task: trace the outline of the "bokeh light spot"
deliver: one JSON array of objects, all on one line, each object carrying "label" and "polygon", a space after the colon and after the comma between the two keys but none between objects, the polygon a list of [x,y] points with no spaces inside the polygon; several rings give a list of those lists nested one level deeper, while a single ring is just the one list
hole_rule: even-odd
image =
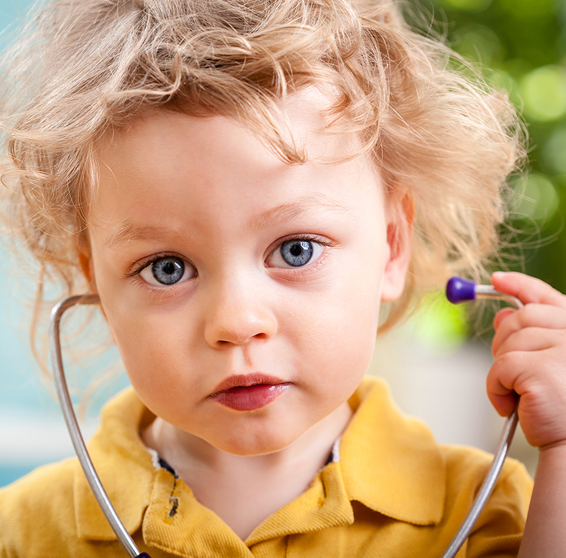
[{"label": "bokeh light spot", "polygon": [[465,341],[467,334],[466,305],[454,305],[448,302],[443,294],[430,294],[423,300],[419,311],[411,322],[414,328],[415,334],[419,342],[440,353],[450,353],[456,350]]},{"label": "bokeh light spot", "polygon": [[566,77],[563,70],[555,66],[546,66],[537,69],[527,74],[523,79],[520,86],[521,95],[524,101],[524,109],[526,113],[531,119],[546,122],[556,120],[566,115]]},{"label": "bokeh light spot", "polygon": [[487,66],[493,62],[501,60],[503,56],[503,50],[497,34],[487,27],[483,25],[469,25],[463,28],[458,31],[459,40],[454,45],[457,51],[465,57],[480,61],[482,65]]},{"label": "bokeh light spot", "polygon": [[543,152],[544,159],[553,170],[559,173],[566,174],[566,127],[562,127],[554,130],[544,147]]},{"label": "bokeh light spot", "polygon": [[545,221],[551,218],[556,212],[559,206],[559,197],[555,187],[548,177],[542,174],[533,173],[518,180],[515,186],[514,210],[519,218],[534,219],[538,221]]},{"label": "bokeh light spot", "polygon": [[495,89],[501,91],[506,91],[509,96],[509,99],[516,105],[521,105],[522,101],[519,92],[519,88],[517,83],[511,75],[502,69],[489,69],[485,68],[484,74],[489,85]]}]

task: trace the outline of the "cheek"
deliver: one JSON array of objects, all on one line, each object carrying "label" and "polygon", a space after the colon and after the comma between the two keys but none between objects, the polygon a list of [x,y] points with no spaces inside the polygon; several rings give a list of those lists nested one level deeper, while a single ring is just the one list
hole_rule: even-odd
[{"label": "cheek", "polygon": [[156,396],[161,386],[168,386],[172,380],[177,384],[188,377],[183,374],[187,365],[183,348],[188,348],[188,320],[180,320],[166,312],[146,314],[132,307],[128,308],[122,305],[115,307],[108,315],[108,323],[120,353],[127,373],[133,385],[140,393],[157,390]]},{"label": "cheek", "polygon": [[379,304],[374,308],[369,305],[359,306],[358,301],[353,300],[344,303],[349,307],[342,310],[339,308],[333,316],[329,316],[321,330],[320,354],[326,355],[327,370],[332,372],[337,381],[346,380],[351,377],[360,379],[365,373],[372,356],[376,337],[379,309]]},{"label": "cheek", "polygon": [[290,334],[292,347],[301,348],[297,352],[290,350],[291,354],[297,354],[302,361],[296,363],[297,368],[305,371],[303,376],[315,385],[325,384],[324,390],[342,392],[341,397],[348,396],[356,388],[367,369],[373,354],[379,318],[379,280],[351,284],[347,276],[341,287],[325,296],[302,300],[286,318]]}]

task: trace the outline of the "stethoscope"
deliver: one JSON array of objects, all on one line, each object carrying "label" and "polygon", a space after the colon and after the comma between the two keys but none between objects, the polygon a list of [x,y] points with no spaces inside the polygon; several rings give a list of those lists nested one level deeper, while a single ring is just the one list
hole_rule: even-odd
[{"label": "stethoscope", "polygon": [[[60,339],[60,321],[65,311],[76,305],[92,305],[100,303],[98,295],[89,294],[69,297],[58,303],[52,310],[49,325],[49,345],[53,371],[58,398],[76,454],[95,497],[105,516],[122,546],[132,558],[151,558],[149,554],[140,552],[115,511],[101,483],[85,445],[72,404],[66,382],[62,359]],[[453,558],[466,540],[489,498],[502,468],[518,422],[517,412],[516,408],[506,420],[494,458],[474,502],[456,534],[441,558]],[[503,300],[520,309],[524,304],[515,297],[499,292],[489,285],[478,285],[474,282],[454,276],[447,284],[446,295],[449,301],[454,304],[475,300],[479,298]]]}]

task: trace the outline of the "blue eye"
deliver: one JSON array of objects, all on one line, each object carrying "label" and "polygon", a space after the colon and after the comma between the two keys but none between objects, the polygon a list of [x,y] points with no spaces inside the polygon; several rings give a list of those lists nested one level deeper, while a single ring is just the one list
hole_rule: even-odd
[{"label": "blue eye", "polygon": [[290,239],[282,243],[273,253],[270,259],[270,264],[276,267],[286,268],[293,267],[302,267],[317,260],[324,250],[324,246],[318,242],[304,239]]},{"label": "blue eye", "polygon": [[313,253],[313,247],[311,241],[297,240],[285,241],[281,246],[281,255],[283,260],[288,264],[295,267],[306,265],[311,260]]},{"label": "blue eye", "polygon": [[139,273],[140,277],[153,286],[169,286],[177,284],[186,280],[196,275],[196,271],[191,265],[186,263],[183,259],[173,256],[165,256],[154,261]]}]

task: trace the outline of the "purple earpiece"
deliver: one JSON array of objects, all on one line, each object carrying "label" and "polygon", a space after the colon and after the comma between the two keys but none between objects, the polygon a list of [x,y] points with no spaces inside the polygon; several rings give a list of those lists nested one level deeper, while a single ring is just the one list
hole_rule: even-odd
[{"label": "purple earpiece", "polygon": [[446,290],[446,297],[451,303],[456,304],[463,302],[472,301],[476,300],[476,283],[470,280],[455,276],[450,279],[447,283]]}]

